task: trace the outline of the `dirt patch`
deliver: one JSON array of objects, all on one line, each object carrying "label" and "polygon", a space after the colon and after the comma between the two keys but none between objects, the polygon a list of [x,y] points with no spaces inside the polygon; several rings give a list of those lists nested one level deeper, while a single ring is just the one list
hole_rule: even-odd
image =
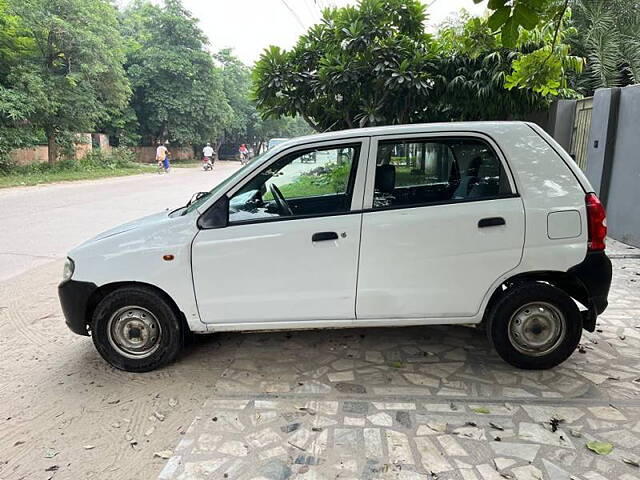
[{"label": "dirt patch", "polygon": [[56,261],[0,284],[0,433],[0,479],[72,478],[77,479],[147,479],[156,477],[166,461],[153,453],[174,447],[211,391],[215,380],[230,361],[214,354],[217,343],[215,336],[200,337],[174,365],[156,372],[134,375],[112,369],[97,355],[90,338],[76,336],[66,329],[56,295],[56,288],[63,262]]}]

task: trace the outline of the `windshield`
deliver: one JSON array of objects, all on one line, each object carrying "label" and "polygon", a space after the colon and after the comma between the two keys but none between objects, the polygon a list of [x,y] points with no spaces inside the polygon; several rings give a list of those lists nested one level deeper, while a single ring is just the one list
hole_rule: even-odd
[{"label": "windshield", "polygon": [[192,203],[184,210],[183,215],[185,215],[192,212],[207,201],[211,196],[225,189],[229,185],[234,183],[236,179],[240,178],[251,168],[252,164],[261,159],[266,154],[264,153],[253,158],[251,162],[242,167],[217,185],[205,195],[204,195]]}]

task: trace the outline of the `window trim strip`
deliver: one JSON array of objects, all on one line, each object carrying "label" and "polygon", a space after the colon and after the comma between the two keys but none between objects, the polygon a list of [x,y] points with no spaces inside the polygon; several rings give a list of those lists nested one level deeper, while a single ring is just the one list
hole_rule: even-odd
[{"label": "window trim strip", "polygon": [[486,197],[479,199],[468,199],[448,200],[423,204],[401,205],[377,208],[368,208],[341,212],[318,214],[301,215],[289,217],[273,217],[261,219],[249,220],[245,220],[233,222],[229,221],[227,227],[286,221],[291,221],[303,219],[309,219],[338,216],[362,214],[375,213],[379,213],[394,210],[401,210],[461,204],[475,202],[482,202],[516,198],[520,198],[520,194],[516,193],[510,193],[490,197]]}]

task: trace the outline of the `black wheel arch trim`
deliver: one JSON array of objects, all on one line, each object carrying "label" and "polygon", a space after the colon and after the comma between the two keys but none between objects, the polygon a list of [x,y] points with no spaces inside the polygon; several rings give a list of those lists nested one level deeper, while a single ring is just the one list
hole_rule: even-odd
[{"label": "black wheel arch trim", "polygon": [[604,312],[608,305],[608,297],[612,276],[612,268],[610,260],[603,251],[597,252],[588,252],[582,262],[570,268],[566,272],[560,271],[533,271],[518,274],[504,281],[492,294],[485,310],[485,320],[492,307],[503,293],[503,285],[511,286],[530,281],[537,282],[546,282],[562,290],[584,306],[586,310],[581,312],[583,319],[583,328],[591,333],[595,330],[597,316]]},{"label": "black wheel arch trim", "polygon": [[67,326],[73,332],[79,335],[89,336],[89,333],[87,328],[88,324],[86,315],[90,299],[99,288],[93,283],[73,280],[69,280],[61,283],[58,287],[58,295]]},{"label": "black wheel arch trim", "polygon": [[58,288],[59,297],[66,323],[70,330],[76,334],[90,336],[89,327],[96,307],[105,296],[119,288],[125,287],[138,286],[149,289],[159,294],[167,301],[178,317],[185,333],[190,330],[187,323],[185,314],[179,308],[171,296],[157,286],[142,282],[131,281],[115,282],[98,286],[95,283],[69,280],[60,284]]}]

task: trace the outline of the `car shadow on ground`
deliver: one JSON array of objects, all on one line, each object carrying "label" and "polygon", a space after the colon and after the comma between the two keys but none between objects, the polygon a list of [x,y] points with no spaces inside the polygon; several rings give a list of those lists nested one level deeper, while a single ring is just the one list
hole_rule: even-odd
[{"label": "car shadow on ground", "polygon": [[483,330],[464,326],[425,326],[421,327],[375,328],[260,332],[254,333],[231,332],[206,335],[194,335],[174,364],[154,372],[135,374],[119,371],[107,365],[92,348],[79,349],[78,365],[83,365],[84,375],[95,375],[103,381],[126,382],[129,387],[135,387],[137,377],[142,375],[145,383],[163,382],[169,377],[192,383],[202,383],[214,387],[215,393],[234,394],[317,394],[421,395],[442,397],[551,398],[609,395],[615,391],[615,383],[624,384],[633,372],[620,371],[608,381],[609,392],[597,391],[607,377],[601,372],[605,359],[613,369],[617,352],[605,342],[589,345],[584,354],[577,352],[563,364],[551,370],[541,371],[519,370],[503,362],[492,349]]}]

